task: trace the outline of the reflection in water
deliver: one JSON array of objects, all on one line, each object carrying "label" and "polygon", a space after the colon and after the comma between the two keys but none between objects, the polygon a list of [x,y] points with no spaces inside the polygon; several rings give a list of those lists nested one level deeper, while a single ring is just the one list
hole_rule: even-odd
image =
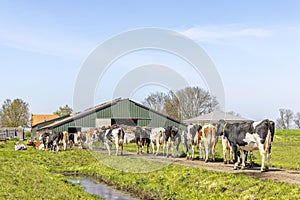
[{"label": "reflection in water", "polygon": [[109,200],[133,200],[135,199],[129,196],[129,195],[115,189],[111,188],[111,187],[101,183],[95,183],[97,182],[93,179],[89,177],[76,177],[78,176],[68,179],[68,181],[73,183],[78,184],[84,187],[86,192],[91,194],[95,194],[102,198]]}]

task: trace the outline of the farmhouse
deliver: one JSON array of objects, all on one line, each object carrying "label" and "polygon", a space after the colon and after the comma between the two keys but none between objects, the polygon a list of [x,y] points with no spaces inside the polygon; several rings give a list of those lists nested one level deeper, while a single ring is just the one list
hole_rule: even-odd
[{"label": "farmhouse", "polygon": [[207,123],[216,123],[221,119],[226,120],[226,122],[234,123],[237,122],[244,122],[251,121],[251,120],[238,116],[219,110],[215,110],[211,112],[210,113],[193,118],[185,120],[183,120],[184,123],[191,124],[199,124],[203,125]]},{"label": "farmhouse", "polygon": [[129,99],[116,99],[87,109],[83,111],[62,119],[56,120],[52,123],[47,124],[38,126],[40,127],[36,130],[40,133],[38,134],[48,131],[67,131],[70,133],[74,133],[80,131],[84,131],[90,128],[101,127],[105,125],[122,124],[136,126],[161,127],[165,127],[171,125],[173,125],[179,128],[183,128],[185,125],[180,122],[165,115],[149,108],[143,105],[133,101]]}]

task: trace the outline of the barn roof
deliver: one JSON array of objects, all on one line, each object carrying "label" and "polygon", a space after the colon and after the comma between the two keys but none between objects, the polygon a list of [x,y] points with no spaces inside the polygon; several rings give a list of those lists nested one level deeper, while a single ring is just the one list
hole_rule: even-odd
[{"label": "barn roof", "polygon": [[190,123],[194,124],[201,123],[199,124],[210,123],[215,123],[219,121],[221,119],[223,119],[229,122],[236,122],[247,121],[251,121],[251,120],[238,116],[220,110],[216,110],[210,113],[193,118],[185,120],[183,120],[185,123],[190,124]]},{"label": "barn roof", "polygon": [[122,101],[129,101],[133,103],[139,107],[143,108],[157,114],[162,116],[175,122],[179,124],[183,124],[181,122],[170,117],[166,115],[149,108],[139,103],[133,101],[129,99],[124,99],[118,98],[120,99],[117,99],[107,102],[101,104],[87,109],[81,112],[79,112],[68,117],[50,124],[46,126],[41,127],[40,129],[50,129],[55,128],[59,126],[74,120],[81,118],[99,111],[108,107],[110,107]]},{"label": "barn roof", "polygon": [[31,125],[32,127],[40,123],[48,121],[59,118],[59,116],[58,115],[50,114],[32,114],[31,119]]}]

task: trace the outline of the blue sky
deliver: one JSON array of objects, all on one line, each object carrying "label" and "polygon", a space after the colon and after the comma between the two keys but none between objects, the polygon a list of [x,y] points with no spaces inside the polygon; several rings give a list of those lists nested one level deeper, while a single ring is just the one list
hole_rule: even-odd
[{"label": "blue sky", "polygon": [[[51,113],[66,104],[72,106],[74,86],[82,64],[88,56],[99,44],[116,35],[134,29],[148,27],[155,27],[177,31],[196,41],[206,52],[214,62],[223,81],[226,98],[226,110],[238,112],[243,116],[256,120],[264,118],[277,119],[279,108],[289,108],[296,112],[300,112],[300,95],[298,89],[300,82],[300,3],[296,1],[249,1],[245,4],[240,1],[186,1],[182,2],[168,1],[22,1],[2,1],[0,3],[0,66],[2,74],[0,81],[1,86],[0,103],[8,98],[12,99],[21,98],[30,104],[31,113]],[[174,57],[162,52],[145,52],[135,53],[121,58],[113,64],[107,77],[100,81],[98,88],[104,88],[109,91],[112,85],[122,78],[115,75],[119,68],[129,70],[133,67],[145,63],[162,63],[176,69],[185,67],[186,76],[190,76],[191,85],[198,85],[205,88],[203,81],[194,79],[188,65]],[[140,102],[154,88],[141,90],[133,92],[131,98]],[[95,103],[101,103],[109,99],[109,95],[105,95],[102,91],[95,91]],[[160,86],[156,90],[163,90]]]}]

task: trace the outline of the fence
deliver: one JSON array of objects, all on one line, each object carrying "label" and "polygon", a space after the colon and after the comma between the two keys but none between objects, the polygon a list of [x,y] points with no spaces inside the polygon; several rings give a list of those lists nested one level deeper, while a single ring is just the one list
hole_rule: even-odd
[{"label": "fence", "polygon": [[0,140],[4,140],[9,139],[17,138],[21,140],[25,139],[24,138],[24,129],[22,128],[0,128]]}]

